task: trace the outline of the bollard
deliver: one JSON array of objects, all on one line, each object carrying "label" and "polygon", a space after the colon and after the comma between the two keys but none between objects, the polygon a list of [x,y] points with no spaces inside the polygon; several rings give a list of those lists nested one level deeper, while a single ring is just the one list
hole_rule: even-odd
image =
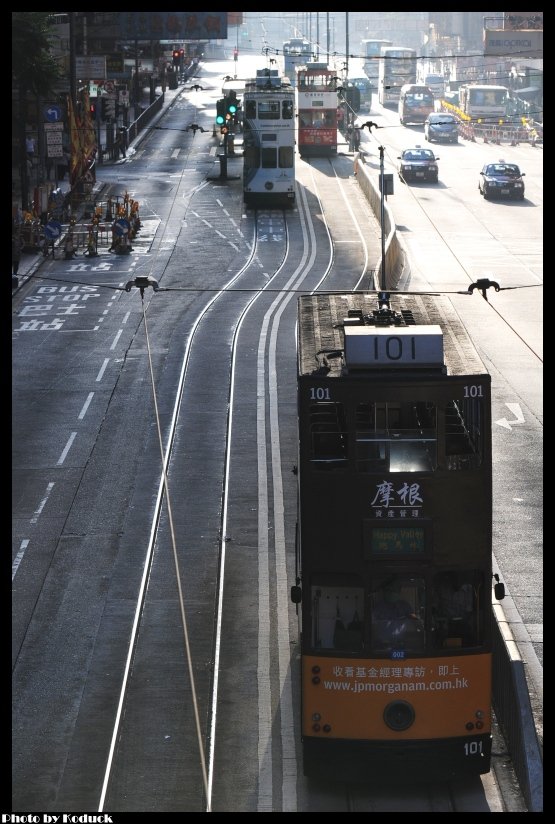
[{"label": "bollard", "polygon": [[73,232],[73,225],[70,225],[66,238],[64,248],[64,259],[67,260],[71,259],[76,256],[77,253],[74,245]]},{"label": "bollard", "polygon": [[87,256],[92,257],[98,256],[97,246],[98,244],[98,222],[94,223],[89,227],[89,231],[87,245],[87,249],[84,254]]}]

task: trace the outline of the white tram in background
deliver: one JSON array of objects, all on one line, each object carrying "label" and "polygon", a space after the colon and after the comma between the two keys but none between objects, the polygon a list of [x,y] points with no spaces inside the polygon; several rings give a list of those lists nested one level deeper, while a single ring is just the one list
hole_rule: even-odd
[{"label": "white tram in background", "polygon": [[247,206],[272,208],[293,207],[295,202],[295,116],[294,91],[288,79],[274,69],[257,70],[256,78],[246,82],[243,103],[243,199]]}]

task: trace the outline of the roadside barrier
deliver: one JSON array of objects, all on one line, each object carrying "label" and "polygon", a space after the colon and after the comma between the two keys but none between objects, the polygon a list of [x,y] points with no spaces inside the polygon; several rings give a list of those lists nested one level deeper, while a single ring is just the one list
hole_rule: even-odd
[{"label": "roadside barrier", "polygon": [[[92,208],[92,220],[77,223],[73,217],[65,224],[57,220],[57,215],[48,214],[46,224],[32,212],[25,212],[19,229],[20,233],[22,250],[33,251],[42,251],[43,255],[58,259],[70,260],[81,254],[88,257],[97,257],[101,250],[114,252],[118,254],[127,254],[132,251],[131,239],[136,237],[141,227],[139,212],[139,202],[131,198],[126,191],[125,196],[117,196],[104,201],[97,201]],[[53,235],[52,227],[56,227],[56,231]]]}]

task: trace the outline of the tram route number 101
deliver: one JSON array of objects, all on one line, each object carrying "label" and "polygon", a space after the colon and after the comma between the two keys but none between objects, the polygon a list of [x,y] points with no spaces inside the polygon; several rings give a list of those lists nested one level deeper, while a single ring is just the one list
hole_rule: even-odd
[{"label": "tram route number 101", "polygon": [[472,756],[481,755],[483,750],[481,741],[469,741],[464,744],[464,748],[465,756]]},{"label": "tram route number 101", "polygon": [[[331,399],[330,392],[328,387],[310,387],[310,400],[321,401],[330,401]],[[483,388],[479,385],[465,385],[463,388],[463,394],[464,398],[478,398],[483,397]]]}]

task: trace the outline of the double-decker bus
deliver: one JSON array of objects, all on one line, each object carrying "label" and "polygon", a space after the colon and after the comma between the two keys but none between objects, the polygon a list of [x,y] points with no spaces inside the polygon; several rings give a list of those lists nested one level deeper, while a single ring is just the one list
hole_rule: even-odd
[{"label": "double-decker bus", "polygon": [[297,338],[298,438],[298,505],[296,579],[290,594],[299,611],[301,635],[301,729],[304,775],[348,781],[413,778],[446,780],[489,772],[492,742],[492,597],[504,597],[503,583],[492,584],[492,512],[491,379],[451,303],[443,296],[360,292],[316,293],[298,298]]},{"label": "double-decker bus", "polygon": [[481,119],[491,123],[497,123],[498,119],[507,117],[510,97],[509,88],[499,85],[465,84],[459,87],[459,108],[462,112],[473,120]]},{"label": "double-decker bus", "polygon": [[399,97],[398,110],[401,125],[423,125],[429,114],[433,112],[435,108],[435,104],[433,92],[427,87],[423,85],[413,84],[407,84],[401,88]]},{"label": "double-decker bus", "polygon": [[295,142],[294,91],[287,78],[280,76],[276,69],[257,70],[256,78],[245,83],[243,102],[243,200],[247,206],[274,208],[295,206]]},{"label": "double-decker bus", "polygon": [[327,62],[311,62],[298,68],[297,72],[296,99],[298,122],[298,151],[301,156],[328,156],[337,153],[338,129],[338,97],[336,72],[329,68]]},{"label": "double-decker bus", "polygon": [[416,49],[391,46],[382,49],[379,64],[378,87],[378,100],[381,105],[387,107],[398,107],[400,91],[403,85],[416,83]]},{"label": "double-decker bus", "polygon": [[292,86],[295,86],[297,70],[299,66],[304,64],[311,59],[312,53],[310,44],[305,38],[296,37],[288,40],[283,43],[284,74],[289,80]]},{"label": "double-decker bus", "polygon": [[382,48],[389,47],[393,45],[391,41],[384,39],[372,39],[366,38],[361,41],[362,52],[364,61],[363,66],[363,70],[372,84],[374,92],[378,89],[379,64],[379,60]]}]

